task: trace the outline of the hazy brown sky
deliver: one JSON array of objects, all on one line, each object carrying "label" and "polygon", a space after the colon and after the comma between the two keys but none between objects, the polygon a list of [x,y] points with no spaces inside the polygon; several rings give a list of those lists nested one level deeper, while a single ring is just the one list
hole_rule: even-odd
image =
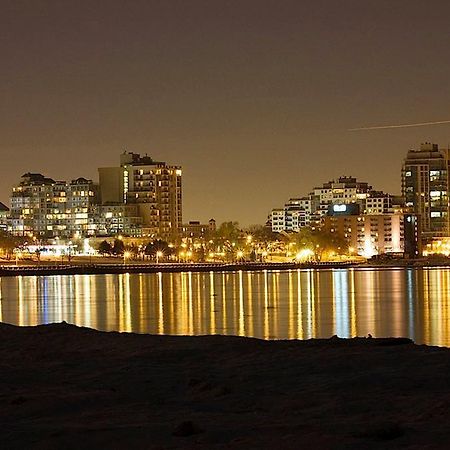
[{"label": "hazy brown sky", "polygon": [[289,197],[305,195],[313,186],[346,173],[368,181],[377,188],[400,193],[400,165],[408,148],[430,140],[447,146],[450,141],[450,124],[414,128],[349,132],[352,127],[450,119],[450,1],[387,0],[285,1],[247,0],[76,1],[0,0],[0,147],[1,157],[0,200],[9,204],[9,190],[25,171],[36,171],[61,180],[83,176],[97,179],[97,167],[117,164],[120,152],[125,149],[184,166],[184,220],[235,219],[245,225],[264,222],[271,208],[281,206]]}]

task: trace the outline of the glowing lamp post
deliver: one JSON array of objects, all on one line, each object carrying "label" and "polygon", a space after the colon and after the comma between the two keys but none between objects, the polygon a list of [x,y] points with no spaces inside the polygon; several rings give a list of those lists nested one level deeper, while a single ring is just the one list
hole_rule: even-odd
[{"label": "glowing lamp post", "polygon": [[123,254],[123,262],[124,266],[126,264],[126,260],[130,258],[131,254],[129,251],[125,251]]},{"label": "glowing lamp post", "polygon": [[163,255],[164,255],[162,251],[157,251],[156,254],[156,263],[159,264],[159,259],[163,257]]}]

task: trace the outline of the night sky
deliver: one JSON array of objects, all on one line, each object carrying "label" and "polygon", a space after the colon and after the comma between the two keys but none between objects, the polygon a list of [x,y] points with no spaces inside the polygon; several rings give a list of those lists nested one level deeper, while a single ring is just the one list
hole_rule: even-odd
[{"label": "night sky", "polygon": [[60,180],[82,176],[97,179],[97,167],[117,165],[120,153],[125,149],[184,166],[184,220],[236,220],[245,225],[264,222],[272,207],[281,207],[289,197],[306,195],[313,186],[345,174],[369,181],[375,188],[400,193],[400,166],[407,149],[429,140],[446,146],[450,141],[450,124],[412,128],[350,132],[352,127],[450,120],[450,2],[446,0],[332,1],[243,0],[79,1],[0,0],[0,145],[1,157],[0,200],[8,204],[10,190],[24,172],[36,171]]}]

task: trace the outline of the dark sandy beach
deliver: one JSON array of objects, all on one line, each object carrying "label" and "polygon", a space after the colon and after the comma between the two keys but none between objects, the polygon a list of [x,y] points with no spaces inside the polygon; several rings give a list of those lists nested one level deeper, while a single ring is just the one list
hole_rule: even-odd
[{"label": "dark sandy beach", "polygon": [[98,332],[65,324],[23,328],[0,323],[1,448],[202,448],[302,448],[307,449],[448,448],[450,440],[450,349],[417,346],[407,339],[337,339],[306,341],[263,341],[254,339],[216,336],[198,337],[175,337]]}]

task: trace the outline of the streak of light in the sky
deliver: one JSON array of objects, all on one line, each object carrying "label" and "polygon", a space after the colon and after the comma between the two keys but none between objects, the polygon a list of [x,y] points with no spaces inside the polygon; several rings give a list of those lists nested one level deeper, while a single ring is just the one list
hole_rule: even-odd
[{"label": "streak of light in the sky", "polygon": [[373,130],[388,129],[403,128],[416,127],[434,125],[445,124],[450,123],[450,120],[441,120],[443,121],[423,122],[419,123],[401,124],[393,125],[375,126],[361,127],[348,129],[348,131],[360,131]]}]

